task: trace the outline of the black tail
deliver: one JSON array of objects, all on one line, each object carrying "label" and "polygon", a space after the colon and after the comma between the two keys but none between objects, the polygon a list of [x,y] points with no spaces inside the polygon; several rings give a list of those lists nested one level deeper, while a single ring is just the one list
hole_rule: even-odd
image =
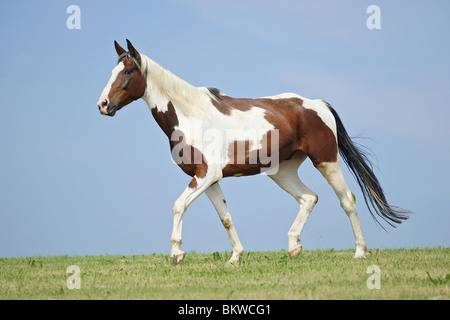
[{"label": "black tail", "polygon": [[404,220],[408,219],[407,215],[410,211],[389,205],[386,199],[382,188],[377,178],[374,173],[372,164],[365,153],[353,142],[347,133],[336,111],[328,104],[328,106],[335,119],[337,128],[337,136],[339,151],[342,158],[352,173],[361,188],[365,201],[370,213],[376,222],[384,229],[376,217],[373,211],[392,227],[396,227],[394,223],[400,224]]}]

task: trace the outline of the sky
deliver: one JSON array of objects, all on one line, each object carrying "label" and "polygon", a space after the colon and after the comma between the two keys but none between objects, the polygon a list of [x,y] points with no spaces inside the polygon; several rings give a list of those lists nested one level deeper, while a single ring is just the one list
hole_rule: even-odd
[{"label": "sky", "polygon": [[[121,255],[169,253],[173,218],[172,206],[191,180],[171,160],[168,140],[156,123],[143,100],[136,101],[119,111],[114,118],[100,115],[96,103],[117,61],[113,40],[126,47],[125,39],[130,39],[135,48],[193,85],[216,87],[232,97],[257,97],[293,92],[312,99],[325,99],[338,112],[349,134],[373,151],[375,170],[390,203],[412,210],[411,218],[394,229],[386,225],[387,233],[372,220],[357,184],[347,169],[343,170],[349,186],[355,195],[361,224],[369,249],[449,246],[450,206],[447,201],[449,191],[450,81],[449,2],[360,0],[330,1],[211,1],[201,0],[135,1],[131,4],[121,1],[7,1],[0,1],[0,109],[0,257],[70,255]],[[299,209],[296,201],[264,175],[222,179],[221,185],[245,251],[287,250],[287,233]],[[303,230],[301,243],[305,249],[354,249],[354,239],[350,223],[331,188],[307,159],[298,171],[302,181],[320,197]],[[190,252],[232,251],[230,241],[209,199],[203,194],[188,208],[183,221],[183,250]],[[371,4],[380,7],[380,29],[368,29],[367,22],[373,14],[366,11]],[[80,8],[79,29],[69,28],[73,12],[67,10],[72,4]]]}]

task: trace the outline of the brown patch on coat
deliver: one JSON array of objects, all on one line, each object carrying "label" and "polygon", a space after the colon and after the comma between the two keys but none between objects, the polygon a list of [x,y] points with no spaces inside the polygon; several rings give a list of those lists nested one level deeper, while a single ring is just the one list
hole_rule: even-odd
[{"label": "brown patch on coat", "polygon": [[198,184],[196,178],[194,177],[189,184],[188,187],[194,189],[196,188]]},{"label": "brown patch on coat", "polygon": [[[297,134],[298,130],[298,124],[297,115],[302,101],[299,99],[273,99],[269,98],[247,99],[237,99],[222,95],[222,99],[214,104],[217,109],[224,114],[231,115],[232,110],[248,111],[253,107],[258,107],[266,110],[265,119],[273,125],[274,129],[278,130],[279,145],[278,152],[278,159],[275,159],[277,163],[264,163],[260,160],[262,155],[270,158],[275,150],[271,150],[273,132],[270,131],[265,134],[260,142],[262,147],[257,150],[249,151],[251,147],[249,141],[236,141],[229,145],[229,162],[223,170],[223,176],[246,175],[252,175],[261,173],[266,168],[273,167],[297,151],[299,146]],[[245,154],[245,160],[242,164],[242,153],[235,152],[244,144]],[[252,159],[257,159],[256,163],[251,163]]]},{"label": "brown patch on coat", "polygon": [[338,148],[336,137],[333,132],[322,120],[315,110],[303,108],[300,118],[300,150],[306,153],[316,167],[323,162],[337,162]]},{"label": "brown patch on coat", "polygon": [[[167,111],[165,112],[158,111],[158,110],[157,106],[151,109],[152,114],[154,118],[160,127],[169,139],[170,141],[171,136],[175,129],[175,127],[179,125],[178,118],[174,107],[171,101],[170,103],[170,100],[167,106]],[[171,149],[173,148],[171,145]]]},{"label": "brown patch on coat", "polygon": [[[278,150],[280,163],[285,160],[291,158],[295,152],[300,151],[304,152],[311,160],[315,166],[323,162],[336,162],[338,151],[336,138],[332,130],[326,125],[315,111],[303,107],[303,101],[299,98],[292,98],[276,99],[268,98],[246,99],[239,99],[226,96],[221,96],[220,100],[211,100],[217,110],[226,115],[231,115],[232,110],[248,111],[253,107],[258,107],[266,110],[265,119],[270,123],[278,130],[279,138],[279,146]],[[230,160],[223,170],[223,177],[238,175],[252,175],[260,173],[262,168],[271,166],[260,162],[260,152],[264,150],[268,156],[272,154],[271,145],[271,135],[269,131],[262,140],[262,148],[257,150],[250,151],[249,141],[236,141],[229,145],[229,152],[228,156]],[[245,155],[245,161],[240,160],[236,151],[244,143]],[[255,163],[249,161],[255,157],[259,160]]]},{"label": "brown patch on coat", "polygon": [[[180,131],[176,132],[175,127],[179,125],[179,123],[175,108],[170,101],[167,106],[167,111],[165,112],[158,111],[157,107],[152,108],[151,111],[154,118],[167,137],[168,136],[171,152],[175,146],[180,147],[180,153],[178,156],[181,158],[187,158],[177,165],[187,174],[193,177],[202,178],[206,176],[208,167],[205,159],[202,153],[196,148],[187,144],[184,133]],[[195,178],[190,182],[189,187],[194,188],[197,186],[197,182]],[[190,148],[190,157],[188,158],[182,154],[183,150],[186,150]],[[180,137],[178,141],[171,138],[176,135]]]},{"label": "brown patch on coat", "polygon": [[252,101],[257,100],[255,99],[240,99],[234,98],[224,95],[222,96],[221,96],[220,100],[217,100],[211,99],[211,101],[215,108],[222,113],[226,115],[231,115],[232,110],[248,111],[249,110],[253,107]]},{"label": "brown patch on coat", "polygon": [[222,170],[223,177],[247,175],[253,175],[258,174],[280,163],[279,159],[284,159],[287,155],[289,149],[285,148],[279,148],[283,153],[278,155],[276,160],[272,155],[273,150],[271,148],[272,136],[273,132],[269,131],[262,137],[260,149],[249,151],[252,147],[250,141],[235,141],[229,144],[228,149],[228,157],[230,160]]}]

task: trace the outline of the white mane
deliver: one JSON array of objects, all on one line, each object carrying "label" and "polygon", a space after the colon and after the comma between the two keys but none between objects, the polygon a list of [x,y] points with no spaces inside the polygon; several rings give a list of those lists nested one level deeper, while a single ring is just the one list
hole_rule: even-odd
[{"label": "white mane", "polygon": [[143,98],[147,103],[150,109],[157,107],[159,111],[165,112],[167,109],[167,105],[170,101],[176,108],[189,117],[203,117],[208,114],[211,108],[211,96],[207,88],[201,87],[195,87],[162,67],[157,63],[145,55],[141,54],[142,66],[142,70],[146,70],[147,76],[147,88]]}]

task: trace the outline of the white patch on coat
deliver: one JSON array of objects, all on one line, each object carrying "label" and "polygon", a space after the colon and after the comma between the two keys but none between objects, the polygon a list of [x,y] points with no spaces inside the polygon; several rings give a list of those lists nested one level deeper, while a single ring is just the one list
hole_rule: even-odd
[{"label": "white patch on coat", "polygon": [[[169,101],[174,107],[178,120],[178,125],[174,128],[177,135],[173,137],[172,141],[179,141],[180,136],[178,130],[184,134],[185,142],[197,149],[202,153],[208,163],[208,167],[215,166],[217,170],[223,169],[230,161],[228,154],[230,144],[236,141],[250,141],[250,151],[260,149],[262,140],[269,130],[273,130],[274,126],[265,119],[265,110],[255,106],[246,111],[232,110],[230,115],[226,115],[217,110],[211,101],[212,96],[206,87],[195,87],[171,73],[146,56],[141,53],[141,59],[145,60],[147,67],[147,87],[143,97],[150,109],[157,108],[158,112],[167,112]],[[175,150],[172,155],[176,155],[179,150]],[[176,164],[178,159],[174,159]]]},{"label": "white patch on coat", "polygon": [[102,102],[106,100],[109,104],[109,93],[113,84],[117,78],[118,74],[125,68],[125,66],[123,62],[121,62],[112,70],[112,74],[109,81],[103,91],[99,99],[97,104],[100,106],[101,106]]},{"label": "white patch on coat", "polygon": [[[229,116],[218,111],[212,104],[210,111],[210,117],[205,118],[200,120],[192,117],[188,117],[178,110],[178,106],[174,105],[178,118],[179,123],[174,130],[179,130],[183,132],[187,143],[200,151],[206,159],[208,166],[215,165],[222,170],[230,161],[229,154],[229,147],[236,141],[240,142],[249,141],[249,152],[256,150],[261,148],[263,139],[267,132],[274,129],[274,126],[265,119],[265,110],[258,107],[253,107],[247,111],[236,110],[232,110]],[[245,154],[242,154],[240,159],[244,160]],[[173,137],[177,141],[179,137]]]}]

